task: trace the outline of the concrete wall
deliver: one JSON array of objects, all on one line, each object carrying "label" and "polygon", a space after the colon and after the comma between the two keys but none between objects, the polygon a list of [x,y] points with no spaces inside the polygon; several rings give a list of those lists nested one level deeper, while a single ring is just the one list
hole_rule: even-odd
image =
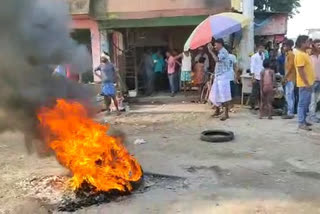
[{"label": "concrete wall", "polygon": [[229,7],[230,3],[226,0],[128,0],[106,0],[107,10],[109,12],[140,12],[147,11],[166,10],[189,9],[203,8],[216,7]]},{"label": "concrete wall", "polygon": [[[166,17],[178,16],[191,15],[202,15],[213,14],[218,12],[229,11],[231,8],[231,0],[96,0],[93,6],[94,12],[97,16],[101,18],[106,17],[112,19],[136,19],[143,18]],[[101,1],[103,1],[103,5]]]}]

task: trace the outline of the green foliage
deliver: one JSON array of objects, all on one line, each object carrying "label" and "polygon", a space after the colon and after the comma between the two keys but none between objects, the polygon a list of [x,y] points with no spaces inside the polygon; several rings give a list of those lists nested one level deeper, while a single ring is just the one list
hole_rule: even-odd
[{"label": "green foliage", "polygon": [[256,8],[257,11],[272,12],[286,12],[290,14],[291,15],[298,13],[298,8],[301,6],[300,1],[301,0],[255,0],[255,4]]}]

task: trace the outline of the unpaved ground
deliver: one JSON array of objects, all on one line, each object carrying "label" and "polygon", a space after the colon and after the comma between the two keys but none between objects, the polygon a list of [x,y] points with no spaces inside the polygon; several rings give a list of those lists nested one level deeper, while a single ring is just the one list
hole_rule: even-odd
[{"label": "unpaved ground", "polygon": [[[155,213],[199,213],[203,214],[214,213],[320,213],[320,140],[320,126],[315,126],[314,131],[309,133],[298,132],[295,121],[286,121],[276,118],[272,121],[266,120],[258,120],[256,116],[244,109],[237,109],[237,113],[233,114],[231,120],[223,122],[210,118],[210,109],[204,105],[180,104],[133,106],[130,114],[117,117],[100,115],[100,119],[111,123],[114,127],[119,128],[127,134],[127,144],[130,151],[136,156],[143,167],[144,171],[169,175],[180,176],[186,178],[183,188],[155,188],[142,194],[136,194],[126,197],[124,200],[87,208],[76,213],[122,213],[126,214]],[[54,158],[39,159],[25,154],[22,134],[9,132],[0,135],[0,201],[1,205],[0,212],[15,213],[28,213],[26,207],[31,209],[30,213],[45,213],[45,210],[37,209],[38,204],[30,199],[26,200],[27,193],[20,186],[21,181],[29,177],[37,176],[64,174],[68,173],[58,165]],[[235,132],[236,138],[234,142],[222,144],[210,144],[199,140],[200,132],[207,129],[227,129]],[[144,138],[148,144],[136,145],[132,144],[136,138]]]}]

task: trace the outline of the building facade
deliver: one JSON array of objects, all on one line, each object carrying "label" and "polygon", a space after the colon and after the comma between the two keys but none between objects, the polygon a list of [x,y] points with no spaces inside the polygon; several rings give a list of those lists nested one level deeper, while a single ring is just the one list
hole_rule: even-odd
[{"label": "building facade", "polygon": [[182,51],[185,42],[195,27],[210,15],[232,10],[232,1],[210,0],[180,0],[176,1],[168,0],[164,0],[160,1],[156,0],[96,0],[92,9],[99,26],[101,37],[101,50],[110,53],[114,62],[117,66],[128,90],[135,90],[137,91],[143,87],[144,76],[140,66],[143,55],[148,49],[154,51],[159,50],[164,54],[166,50],[173,50]]},{"label": "building facade", "polygon": [[313,29],[307,29],[308,35],[313,39],[320,39],[320,28],[317,28]]},{"label": "building facade", "polygon": [[[223,12],[237,11],[241,12],[242,0],[149,0],[68,0],[70,5],[70,12],[72,15],[72,27],[75,31],[74,37],[79,41],[84,41],[88,46],[92,54],[93,68],[99,64],[100,56],[102,52],[109,53],[113,61],[119,70],[120,75],[128,90],[134,90],[138,91],[142,85],[143,77],[140,67],[141,61],[143,54],[146,50],[160,50],[164,53],[167,50],[173,50],[182,51],[185,42],[195,27],[210,15],[217,14]],[[285,34],[286,28],[287,17],[280,14],[270,14],[267,16],[260,15],[256,21],[256,34],[260,36],[281,35],[281,38]],[[93,79],[98,81],[98,77]]]},{"label": "building facade", "polygon": [[[83,45],[87,46],[88,50],[92,57],[92,68],[98,66],[100,61],[100,54],[101,50],[100,47],[100,35],[98,23],[93,15],[91,10],[92,2],[87,0],[67,0],[69,4],[69,8],[72,19],[71,24],[72,32],[71,36],[78,42]],[[90,75],[90,81],[93,81],[92,75]]]}]

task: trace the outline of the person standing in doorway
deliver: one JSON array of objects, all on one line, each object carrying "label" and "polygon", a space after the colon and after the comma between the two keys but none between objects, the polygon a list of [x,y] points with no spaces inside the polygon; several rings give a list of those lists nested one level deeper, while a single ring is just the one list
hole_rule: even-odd
[{"label": "person standing in doorway", "polygon": [[205,73],[209,72],[210,65],[210,61],[207,53],[206,52],[204,47],[201,47],[197,49],[201,52],[195,57],[195,62],[199,62],[200,58],[203,58],[201,57],[205,58],[204,69],[205,69]]},{"label": "person standing in doorway", "polygon": [[191,89],[191,80],[192,62],[192,57],[190,52],[189,51],[185,51],[182,55],[182,60],[181,73],[181,77],[182,87],[183,85],[185,96],[186,94],[187,88]]},{"label": "person standing in doorway", "polygon": [[292,119],[294,118],[295,110],[295,95],[296,75],[296,71],[294,62],[295,56],[293,52],[293,48],[294,44],[293,40],[287,40],[284,45],[284,50],[286,54],[285,65],[285,75],[284,79],[285,91],[285,95],[287,106],[287,115],[286,115],[281,118],[286,119]]},{"label": "person standing in doorway", "polygon": [[154,79],[154,83],[155,89],[157,92],[161,90],[163,84],[163,80],[164,70],[165,62],[160,50],[157,51],[157,52],[152,55],[152,57],[154,65],[154,72],[155,74]]},{"label": "person standing in doorway", "polygon": [[194,66],[193,71],[193,78],[192,76],[193,85],[197,87],[198,88],[199,96],[201,96],[201,92],[204,84],[205,70],[205,59],[206,58],[202,57],[196,63]]},{"label": "person standing in doorway", "polygon": [[229,69],[230,65],[229,54],[225,48],[223,39],[217,39],[215,42],[215,49],[218,54],[216,55],[213,50],[213,47],[211,43],[208,46],[209,53],[211,54],[216,63],[215,70],[215,77],[214,82],[211,89],[209,98],[213,105],[217,107],[214,116],[220,116],[220,106],[224,106],[224,114],[221,118],[221,122],[229,119],[229,111],[230,101],[232,100],[231,93],[230,84]]},{"label": "person standing in doorway", "polygon": [[251,58],[251,73],[253,77],[252,92],[250,98],[250,105],[252,110],[256,109],[256,105],[259,104],[260,100],[260,84],[261,72],[264,70],[263,63],[265,59],[264,52],[264,46],[259,44],[257,52]]},{"label": "person standing in doorway", "polygon": [[152,54],[151,50],[147,50],[147,51],[144,55],[143,62],[143,66],[145,74],[145,82],[146,94],[147,96],[151,96],[153,94],[154,90],[154,75],[155,77],[154,68],[154,63],[152,58]]},{"label": "person standing in doorway", "polygon": [[313,53],[311,57],[312,58],[312,62],[314,66],[315,75],[316,79],[315,83],[314,83],[312,89],[313,87],[311,102],[309,112],[309,114],[311,122],[318,123],[320,123],[320,117],[319,119],[316,115],[317,105],[320,100],[320,41],[319,39],[315,39],[313,43]]},{"label": "person standing in doorway", "polygon": [[299,87],[299,96],[298,111],[298,115],[299,129],[309,131],[313,130],[308,126],[312,125],[306,121],[307,117],[307,113],[311,102],[312,91],[312,87],[315,81],[315,76],[312,61],[310,56],[305,52],[310,46],[309,36],[304,35],[297,37],[296,46],[297,50],[295,54],[295,64],[297,75],[297,87]]},{"label": "person standing in doorway", "polygon": [[176,60],[180,57],[178,56],[174,56],[172,52],[171,51],[167,51],[166,53],[167,59],[167,70],[169,82],[170,87],[171,97],[174,97],[178,90],[178,87],[176,82],[178,73],[176,69],[177,64]]},{"label": "person standing in doorway", "polygon": [[[102,81],[102,93],[101,93],[104,97],[105,102],[107,110],[110,111],[111,99],[113,100],[113,101],[119,116],[120,112],[118,106],[118,102],[116,98],[116,89],[114,85],[116,82],[116,73],[114,65],[104,56],[102,56],[101,59],[101,63],[94,71],[95,75],[99,77]],[[98,72],[96,71],[100,71],[100,75]]]}]

